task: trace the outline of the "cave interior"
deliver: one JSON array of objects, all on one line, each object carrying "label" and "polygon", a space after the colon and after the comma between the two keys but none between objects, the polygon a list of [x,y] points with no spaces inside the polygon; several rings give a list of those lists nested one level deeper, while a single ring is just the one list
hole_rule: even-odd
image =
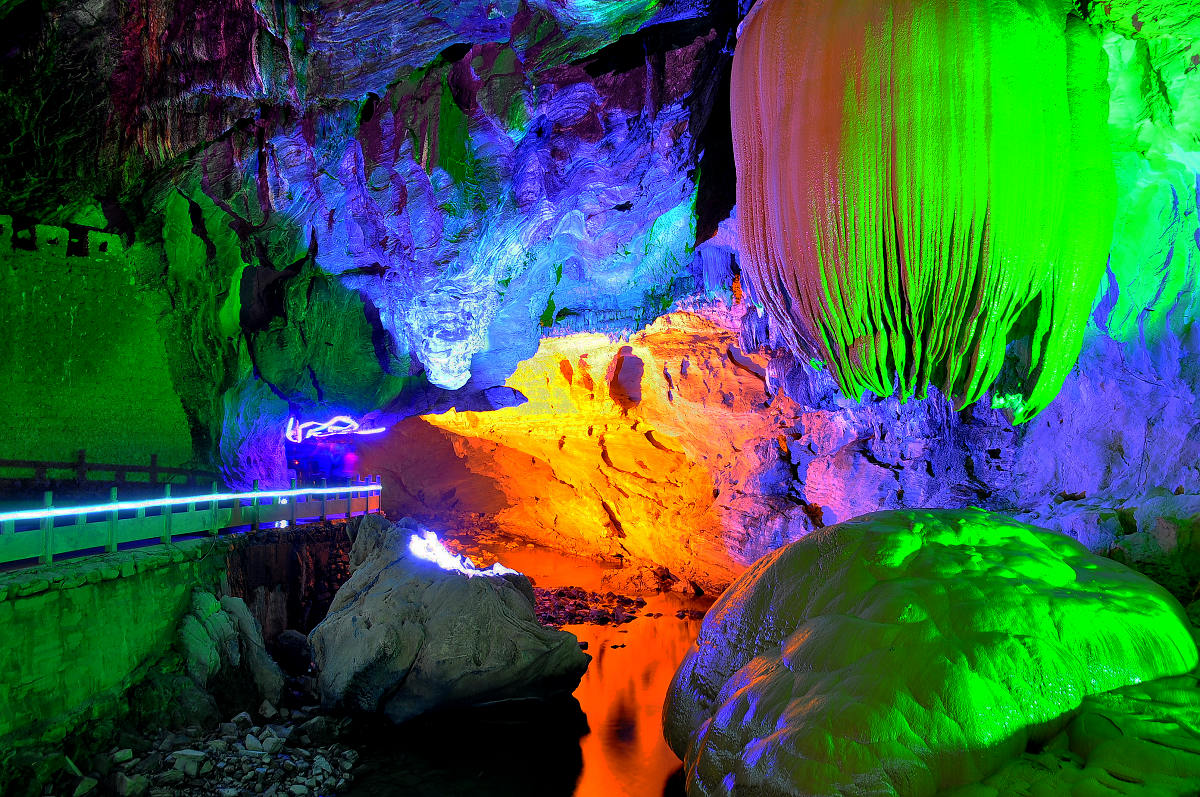
[{"label": "cave interior", "polygon": [[0,794],[667,797],[1196,795],[1200,784],[1200,5],[1180,0],[0,0],[0,592]]}]

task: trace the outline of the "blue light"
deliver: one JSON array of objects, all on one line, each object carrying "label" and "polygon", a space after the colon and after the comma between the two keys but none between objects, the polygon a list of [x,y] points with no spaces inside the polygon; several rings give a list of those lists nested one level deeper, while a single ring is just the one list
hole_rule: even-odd
[{"label": "blue light", "polygon": [[354,419],[345,415],[338,415],[325,422],[308,422],[300,423],[294,418],[289,418],[285,432],[286,439],[294,443],[299,443],[308,438],[318,438],[346,434],[372,435],[386,432],[386,427],[364,428]]},{"label": "blue light", "polygon": [[101,504],[97,505],[13,511],[0,513],[0,521],[32,520],[76,515],[182,505],[241,499],[283,498],[306,495],[324,495],[353,492],[380,492],[383,486],[379,482],[338,487],[313,488],[235,493],[226,493]]}]

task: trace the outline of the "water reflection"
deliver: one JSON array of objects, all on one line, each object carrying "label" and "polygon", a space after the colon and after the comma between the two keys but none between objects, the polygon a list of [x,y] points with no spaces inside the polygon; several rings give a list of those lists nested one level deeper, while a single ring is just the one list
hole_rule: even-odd
[{"label": "water reflection", "polygon": [[[672,595],[650,597],[639,619],[619,627],[586,625],[565,627],[588,644],[594,658],[575,695],[587,716],[591,732],[580,740],[584,767],[574,793],[575,797],[644,797],[662,794],[683,794],[683,790],[666,790],[667,781],[681,764],[662,739],[661,710],[671,678],[699,629],[699,620],[680,620],[673,615],[680,608],[696,608],[696,602]],[[662,613],[662,618],[645,617],[646,612]]]},{"label": "water reflection", "polygon": [[[661,737],[661,708],[672,676],[699,629],[699,620],[676,618],[676,610],[707,608],[707,602],[669,594],[650,596],[636,621],[620,626],[573,625],[565,627],[586,643],[593,660],[573,697],[550,704],[509,704],[416,721],[401,728],[361,726],[353,741],[363,755],[355,783],[345,795],[405,795],[409,797],[525,797],[684,797],[683,780],[678,774],[680,763]],[[533,577],[538,585],[550,588],[571,585],[602,591],[602,568],[594,562],[524,547],[480,557],[488,563],[496,559]]]}]

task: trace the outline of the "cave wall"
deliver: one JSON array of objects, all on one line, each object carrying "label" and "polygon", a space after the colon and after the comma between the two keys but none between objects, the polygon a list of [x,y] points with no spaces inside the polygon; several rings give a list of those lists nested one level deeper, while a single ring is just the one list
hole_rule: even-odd
[{"label": "cave wall", "polygon": [[946,400],[902,403],[895,397],[863,405],[840,396],[831,374],[808,364],[781,372],[782,357],[746,349],[737,331],[746,309],[707,308],[669,313],[626,340],[585,333],[543,339],[538,355],[522,363],[507,384],[530,398],[524,405],[490,412],[456,412],[412,418],[359,447],[361,472],[383,475],[385,511],[419,518],[440,529],[497,531],[572,552],[622,558],[628,564],[658,564],[706,588],[718,588],[759,557],[817,528],[885,507],[924,506],[954,507],[982,503],[1011,475],[1014,432],[1001,411],[977,408],[957,413]]},{"label": "cave wall", "polygon": [[[0,189],[0,212],[36,212],[43,222],[91,224],[149,254],[133,268],[94,270],[151,303],[175,397],[161,395],[163,370],[141,373],[121,347],[109,347],[113,373],[159,385],[65,401],[46,415],[106,419],[127,402],[146,401],[175,420],[126,443],[145,455],[187,430],[194,460],[219,462],[231,487],[285,482],[283,431],[288,418],[318,422],[342,413],[396,430],[364,448],[365,470],[387,474],[391,509],[447,522],[478,517],[570,549],[688,561],[714,581],[806,530],[884,507],[984,505],[1071,532],[1099,550],[1190,546],[1191,503],[1200,492],[1195,324],[1200,175],[1200,32],[1187,2],[1080,4],[1109,57],[1111,143],[1118,193],[1114,242],[1078,361],[1049,410],[1017,427],[991,397],[961,410],[936,393],[923,400],[840,396],[824,363],[787,354],[739,267],[728,109],[734,30],[751,3],[631,0],[610,3],[357,0],[300,4],[158,0],[42,5],[29,0],[0,9],[8,23],[0,83],[12,96],[4,123],[16,131],[20,109],[77,107],[32,90],[60,76],[104,113],[76,114],[92,133],[48,143],[28,165],[35,191]],[[30,357],[62,315],[48,305],[10,340],[31,409],[38,391],[27,376],[51,361]],[[639,400],[611,376],[642,362]],[[698,353],[698,386],[682,376],[688,346]],[[10,441],[33,411],[6,412]],[[0,152],[1,188],[20,165]],[[139,323],[137,314],[109,315],[105,328]],[[75,41],[50,60],[44,41]],[[18,35],[31,18],[40,26],[36,42]],[[595,388],[581,393],[583,354]],[[8,281],[3,300],[16,301],[22,286]],[[28,258],[9,244],[0,257]],[[155,340],[143,324],[138,346]]]},{"label": "cave wall", "polygon": [[[697,2],[378,2],[279,4],[201,0],[145,0],[134,3],[19,3],[2,11],[13,26],[0,77],[23,87],[21,110],[5,120],[16,132],[57,100],[16,80],[36,65],[38,86],[66,78],[103,111],[71,154],[54,141],[55,163],[78,161],[78,180],[47,167],[29,177],[62,201],[56,206],[14,190],[0,197],[0,210],[42,213],[47,219],[73,223],[86,215],[148,245],[162,243],[174,304],[166,319],[170,365],[200,458],[219,462],[231,486],[285,481],[279,438],[290,416],[302,421],[381,413],[385,423],[422,411],[470,404],[505,380],[545,334],[582,329],[632,332],[697,285],[691,270],[698,225],[716,225],[732,201],[717,189],[728,165],[704,163],[704,142],[721,139],[723,112],[712,112],[722,92],[736,10]],[[0,172],[21,167],[0,152]]]},{"label": "cave wall", "polygon": [[171,310],[169,295],[155,281],[161,266],[161,252],[153,247],[125,247],[121,237],[88,227],[64,228],[51,225],[15,226],[12,217],[0,215],[0,316],[6,324],[0,351],[0,383],[5,384],[5,411],[0,414],[0,459],[72,462],[82,448],[91,462],[148,465],[150,454],[157,454],[160,466],[180,466],[192,458],[192,442],[187,419],[170,372],[161,321]]},{"label": "cave wall", "polygon": [[[719,377],[702,400],[683,400],[666,380],[682,359],[658,324],[626,341],[582,336],[545,340],[537,356],[522,365],[508,383],[530,396],[530,404],[496,413],[431,416],[409,422],[368,448],[366,472],[384,472],[394,509],[445,523],[473,523],[478,515],[516,535],[573,550],[653,558],[702,583],[715,581],[812,528],[885,508],[983,506],[1077,536],[1091,548],[1128,559],[1187,597],[1197,581],[1200,410],[1196,406],[1196,268],[1200,241],[1197,119],[1200,61],[1193,49],[1196,31],[1142,10],[1144,24],[1134,30],[1131,8],[1092,6],[1108,58],[1111,93],[1109,124],[1119,194],[1112,252],[1089,319],[1082,354],[1050,408],[1027,424],[1013,425],[1002,400],[985,399],[961,410],[940,394],[906,402],[867,394],[859,403],[843,397],[823,363],[790,355],[767,318],[754,310],[753,284],[743,303],[730,287],[737,258],[736,228],[727,222],[696,248],[697,287],[734,305],[732,311],[672,318]],[[625,345],[646,365],[641,401],[621,407],[602,378],[582,402],[572,382],[581,353],[611,376]],[[605,459],[597,428],[611,435],[612,422],[653,428],[680,458],[669,465],[640,441],[624,469]],[[763,380],[738,381],[730,345],[755,362]],[[712,503],[696,500],[700,484],[721,490]],[[711,558],[687,552],[703,539]],[[744,411],[722,416],[725,397]],[[715,467],[717,452],[729,465]]]}]

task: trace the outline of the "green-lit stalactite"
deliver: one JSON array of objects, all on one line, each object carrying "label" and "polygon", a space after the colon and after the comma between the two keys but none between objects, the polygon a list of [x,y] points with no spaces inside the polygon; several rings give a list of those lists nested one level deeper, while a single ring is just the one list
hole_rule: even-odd
[{"label": "green-lit stalactite", "polygon": [[1115,198],[1106,124],[1107,94],[1105,56],[1091,28],[1067,14],[1071,4],[1044,0],[856,0],[834,4],[797,0],[761,0],[742,30],[735,57],[732,102],[743,267],[765,307],[795,351],[825,359],[847,395],[923,395],[930,381],[965,404],[976,401],[994,383],[1011,340],[1027,336],[1030,355],[1015,419],[1028,420],[1051,401],[1076,358],[1111,238]]}]

